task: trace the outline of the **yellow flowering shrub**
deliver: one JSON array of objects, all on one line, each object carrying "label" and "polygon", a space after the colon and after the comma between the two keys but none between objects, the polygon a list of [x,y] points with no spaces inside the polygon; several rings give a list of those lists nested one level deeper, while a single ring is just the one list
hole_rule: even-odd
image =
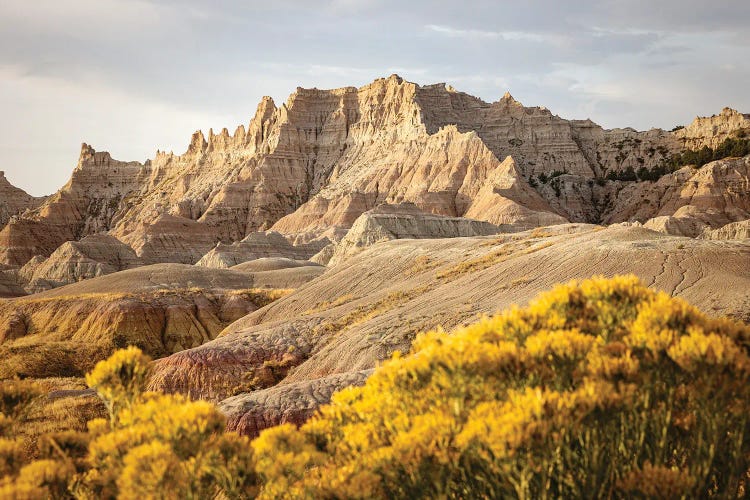
[{"label": "yellow flowering shrub", "polygon": [[111,420],[115,421],[121,409],[130,407],[141,395],[147,382],[150,371],[150,365],[151,359],[135,346],[130,346],[114,353],[107,359],[96,364],[93,370],[86,375],[86,382],[89,386],[97,391],[107,407]]},{"label": "yellow flowering shrub", "polygon": [[733,321],[708,317],[685,302],[645,287],[634,276],[572,282],[540,295],[525,308],[515,308],[448,334],[437,330],[417,337],[410,357],[397,354],[374,373],[363,387],[346,389],[334,395],[332,402],[299,429],[286,425],[265,431],[253,442],[257,471],[264,483],[260,496],[268,498],[469,498],[734,497],[745,488],[743,477],[750,468],[750,357],[750,328]]},{"label": "yellow flowering shrub", "polygon": [[249,439],[225,431],[225,418],[213,404],[203,401],[191,401],[183,396],[144,392],[150,359],[135,348],[128,348],[99,363],[87,377],[87,381],[96,389],[112,413],[111,420],[98,419],[90,420],[88,453],[85,458],[87,470],[78,476],[72,487],[77,496],[85,498],[212,498],[218,496],[229,498],[254,496],[257,483],[252,452]]}]

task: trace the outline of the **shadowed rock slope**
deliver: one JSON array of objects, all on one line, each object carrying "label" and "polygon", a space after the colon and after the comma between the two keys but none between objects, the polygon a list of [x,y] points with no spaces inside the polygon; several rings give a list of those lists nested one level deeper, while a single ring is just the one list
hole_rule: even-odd
[{"label": "shadowed rock slope", "polygon": [[[555,283],[600,274],[606,276],[627,273],[637,274],[646,284],[684,298],[711,314],[726,314],[746,321],[750,320],[750,299],[745,292],[750,284],[750,243],[700,240],[669,236],[638,227],[614,226],[605,229],[598,226],[568,224],[513,234],[483,237],[434,240],[397,240],[376,244],[336,266],[290,295],[230,325],[218,338],[199,347],[183,351],[157,362],[151,388],[216,400],[231,397],[232,421],[251,432],[264,425],[264,417],[242,417],[241,401],[247,397],[247,411],[257,415],[258,398],[273,400],[273,408],[296,408],[326,398],[314,396],[314,381],[335,375],[369,370],[396,351],[407,351],[416,333],[440,326],[450,328],[517,303],[522,304]],[[307,403],[294,399],[304,392]]]}]

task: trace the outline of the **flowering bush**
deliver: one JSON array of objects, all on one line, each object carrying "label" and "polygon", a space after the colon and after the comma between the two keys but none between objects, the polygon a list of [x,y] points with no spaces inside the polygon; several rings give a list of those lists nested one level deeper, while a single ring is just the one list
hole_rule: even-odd
[{"label": "flowering bush", "polygon": [[78,477],[73,489],[80,497],[136,499],[157,496],[161,498],[211,498],[219,495],[229,498],[254,496],[256,481],[250,440],[233,433],[225,433],[225,418],[213,404],[203,401],[191,401],[180,395],[167,395],[144,392],[150,360],[137,349],[132,347],[117,352],[107,360],[100,362],[87,377],[88,383],[97,390],[113,413],[110,420],[96,419],[89,422],[88,471]]},{"label": "flowering bush", "polygon": [[370,378],[364,387],[342,390],[316,416],[298,430],[288,424],[266,431],[254,443],[258,472],[266,483],[261,494],[266,497],[499,497],[524,498],[569,497],[733,497],[744,490],[743,477],[748,470],[750,397],[750,329],[731,320],[710,318],[684,302],[642,286],[634,276],[572,282],[541,295],[525,309],[516,308],[452,333],[432,332],[418,337],[410,357],[396,355]]}]

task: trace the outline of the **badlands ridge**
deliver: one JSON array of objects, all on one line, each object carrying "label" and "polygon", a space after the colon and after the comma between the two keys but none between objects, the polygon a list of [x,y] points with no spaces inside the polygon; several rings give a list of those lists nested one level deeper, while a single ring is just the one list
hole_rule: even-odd
[{"label": "badlands ridge", "polygon": [[685,298],[708,313],[750,319],[750,156],[726,154],[704,164],[675,164],[684,152],[714,152],[749,141],[750,116],[729,109],[672,131],[606,130],[589,120],[566,120],[541,107],[525,107],[508,94],[491,104],[442,84],[420,86],[393,75],[362,87],[325,90],[298,88],[282,106],[264,97],[247,127],[193,135],[183,155],[159,151],[146,163],[118,161],[84,143],[69,182],[50,197],[33,198],[0,176],[0,293],[0,351],[5,362],[0,377],[78,377],[115,348],[134,343],[157,358],[151,388],[219,402],[232,427],[250,435],[279,422],[302,422],[339,387],[362,383],[373,368],[396,351],[407,351],[417,333],[441,326],[447,329],[528,299],[556,283],[595,275],[636,274],[648,285]]}]

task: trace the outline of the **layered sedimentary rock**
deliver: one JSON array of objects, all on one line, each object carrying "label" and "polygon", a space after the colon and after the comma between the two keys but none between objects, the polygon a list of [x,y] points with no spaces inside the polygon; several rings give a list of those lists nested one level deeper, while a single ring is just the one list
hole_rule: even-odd
[{"label": "layered sedimentary rock", "polygon": [[30,260],[19,272],[20,277],[29,292],[38,292],[95,277],[132,268],[142,264],[133,249],[111,236],[104,234],[85,236],[81,241],[73,241],[64,243],[47,258],[38,256]]},{"label": "layered sedimentary rock", "polygon": [[373,370],[362,370],[362,371],[331,375],[323,378],[276,386],[270,388],[242,394],[228,398],[221,402],[220,409],[227,417],[227,430],[254,437],[264,429],[285,423],[300,425],[313,415],[320,406],[329,402],[333,393],[346,387],[362,385]]},{"label": "layered sedimentary rock", "polygon": [[704,230],[700,237],[706,239],[724,239],[728,240],[735,239],[737,240],[750,239],[750,219],[747,220],[731,223],[717,229],[709,230]]},{"label": "layered sedimentary rock", "polygon": [[119,213],[122,202],[139,189],[148,176],[148,168],[137,162],[122,162],[113,160],[107,152],[96,152],[89,146],[83,143],[79,160],[70,180],[61,190],[47,199],[41,206],[11,221],[0,233],[0,262],[11,265],[21,266],[37,255],[48,256],[64,242],[81,239],[85,236],[106,231],[112,227],[113,221]]},{"label": "layered sedimentary rock", "polygon": [[[508,95],[491,104],[441,84],[421,86],[392,75],[364,86],[325,90],[299,88],[278,108],[271,98],[263,98],[249,124],[235,130],[194,134],[184,155],[159,151],[146,163],[120,162],[85,145],[70,182],[38,208],[16,218],[0,232],[0,263],[20,267],[36,256],[47,257],[64,242],[106,231],[131,247],[144,263],[167,262],[194,263],[219,243],[230,244],[269,227],[306,244],[327,231],[348,229],[362,213],[382,203],[412,202],[425,212],[454,217],[466,216],[495,223],[516,223],[519,227],[568,221],[604,221],[621,185],[604,179],[609,173],[658,167],[664,159],[684,148],[713,143],[746,127],[746,116],[727,111],[673,133],[656,129],[641,133],[630,129],[605,130],[589,120],[565,120],[540,107],[525,107]],[[513,170],[500,161],[512,156]]]},{"label": "layered sedimentary rock", "polygon": [[505,229],[520,230],[569,222],[565,218],[556,213],[546,201],[532,188],[527,184],[517,171],[516,164],[513,158],[509,156],[490,174],[474,198],[472,203],[464,215],[469,218],[485,220],[501,226]]},{"label": "layered sedimentary rock", "polygon": [[283,236],[279,233],[274,231],[253,232],[240,241],[230,244],[219,244],[207,253],[196,264],[200,266],[219,268],[229,268],[245,262],[263,258],[283,258],[295,260],[307,260],[329,243],[328,239],[311,244],[293,245]]},{"label": "layered sedimentary rock", "polygon": [[26,291],[20,284],[17,270],[4,268],[0,265],[0,299],[4,298],[17,297],[26,295]]},{"label": "layered sedimentary rock", "polygon": [[39,205],[44,201],[45,197],[35,197],[30,195],[21,189],[14,186],[8,181],[3,171],[0,171],[0,229],[9,221],[11,217],[22,214],[26,210],[34,208]]},{"label": "layered sedimentary rock", "polygon": [[278,292],[252,289],[252,276],[239,271],[209,269],[175,264],[162,264],[134,269],[96,278],[26,297],[0,302],[0,356],[3,360],[0,376],[80,376],[117,348],[135,344],[151,356],[159,357],[201,344],[213,338],[230,323],[263,306],[279,296]]},{"label": "layered sedimentary rock", "polygon": [[416,333],[440,326],[451,328],[484,313],[489,314],[515,303],[521,304],[558,282],[599,274],[607,276],[634,272],[647,284],[684,298],[711,314],[726,314],[745,321],[750,320],[750,299],[745,292],[750,284],[750,243],[737,241],[711,241],[665,235],[639,227],[614,226],[606,229],[599,226],[566,224],[519,233],[470,238],[426,240],[393,240],[374,245],[338,265],[290,295],[230,325],[218,338],[197,348],[186,350],[156,362],[151,388],[171,392],[180,392],[196,397],[220,400],[236,394],[372,368],[396,351],[407,352]]},{"label": "layered sedimentary rock", "polygon": [[496,234],[503,230],[499,227],[487,222],[457,217],[450,217],[427,214],[418,209],[414,204],[404,203],[396,205],[384,204],[364,213],[356,220],[346,236],[335,246],[327,265],[332,266],[379,242],[397,239],[419,239],[469,237]]},{"label": "layered sedimentary rock", "polygon": [[687,126],[676,131],[675,135],[683,144],[686,149],[698,150],[705,146],[714,149],[722,143],[726,138],[734,138],[740,135],[750,134],[750,114],[744,114],[730,108],[725,107],[720,114],[709,117],[697,117]]},{"label": "layered sedimentary rock", "polygon": [[631,183],[620,190],[605,220],[608,224],[626,221],[638,221],[653,229],[670,234],[697,237],[707,230],[717,229],[731,223],[750,219],[750,156],[742,158],[729,158],[709,163],[698,169],[687,166],[654,182]]}]

